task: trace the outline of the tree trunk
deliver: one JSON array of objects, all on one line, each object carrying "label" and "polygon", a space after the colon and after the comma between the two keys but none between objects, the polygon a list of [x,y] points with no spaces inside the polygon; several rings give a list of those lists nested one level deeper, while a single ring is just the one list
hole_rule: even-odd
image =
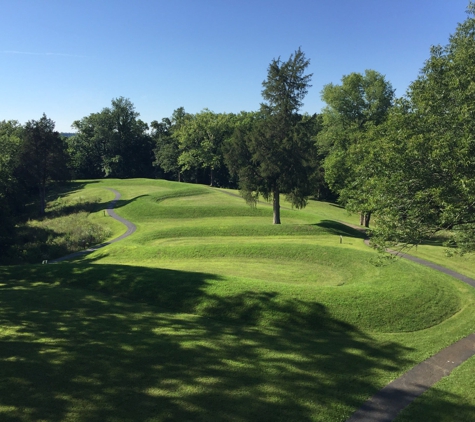
[{"label": "tree trunk", "polygon": [[45,184],[40,184],[39,187],[39,202],[40,200],[39,208],[40,214],[42,217],[45,213],[46,203],[46,199]]},{"label": "tree trunk", "polygon": [[365,213],[364,226],[368,228],[370,223],[371,216],[371,212],[367,212]]},{"label": "tree trunk", "polygon": [[360,225],[361,225],[368,228],[370,223],[371,215],[371,211],[364,211],[360,212]]},{"label": "tree trunk", "polygon": [[211,167],[210,172],[210,186],[213,187],[214,185],[213,170]]},{"label": "tree trunk", "polygon": [[281,224],[280,217],[280,195],[279,188],[275,186],[273,193],[273,224]]}]

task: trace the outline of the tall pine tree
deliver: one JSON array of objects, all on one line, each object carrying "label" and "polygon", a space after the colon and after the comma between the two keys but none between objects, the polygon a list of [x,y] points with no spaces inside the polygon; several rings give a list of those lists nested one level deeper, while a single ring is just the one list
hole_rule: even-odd
[{"label": "tall pine tree", "polygon": [[305,54],[299,49],[284,63],[279,58],[272,60],[268,68],[267,78],[263,83],[262,95],[265,101],[261,106],[260,113],[245,127],[241,126],[235,132],[227,154],[228,165],[232,172],[238,176],[241,194],[249,204],[255,205],[260,195],[273,203],[273,224],[280,224],[280,194],[286,194],[286,199],[299,209],[306,205],[308,196],[314,191],[317,166],[317,152],[312,140],[315,116],[303,116],[298,113],[310,85],[311,74],[306,75],[305,71],[309,64],[309,60],[305,58]]}]

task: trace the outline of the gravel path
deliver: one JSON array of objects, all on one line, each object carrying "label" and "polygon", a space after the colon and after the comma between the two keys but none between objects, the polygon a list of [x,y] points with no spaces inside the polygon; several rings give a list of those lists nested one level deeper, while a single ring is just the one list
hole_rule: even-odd
[{"label": "gravel path", "polygon": [[81,256],[87,255],[100,249],[106,246],[124,239],[132,234],[136,231],[136,226],[131,222],[117,215],[113,209],[117,201],[121,196],[119,192],[110,188],[106,188],[115,194],[115,198],[109,204],[106,211],[109,216],[122,223],[126,226],[127,230],[124,234],[114,239],[92,247],[85,250],[73,253],[57,259],[51,260],[47,263],[56,263],[72,259]]}]

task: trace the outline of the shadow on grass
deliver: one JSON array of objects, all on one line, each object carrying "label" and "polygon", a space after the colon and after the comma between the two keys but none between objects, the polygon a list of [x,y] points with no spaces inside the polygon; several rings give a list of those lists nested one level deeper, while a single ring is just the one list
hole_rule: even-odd
[{"label": "shadow on grass", "polygon": [[[323,305],[270,294],[247,292],[221,297],[205,292],[205,286],[220,279],[215,275],[119,265],[68,264],[0,268],[0,377],[0,417],[1,421],[68,420],[94,421],[209,420],[217,421],[278,420],[344,420],[368,396],[380,387],[380,372],[395,373],[411,364],[404,355],[410,350],[394,342],[379,343],[355,327],[331,317]],[[189,314],[196,311],[210,318]]]},{"label": "shadow on grass", "polygon": [[[434,238],[424,240],[419,244],[423,245],[434,246],[450,248],[444,244],[446,242],[448,238],[436,237]],[[454,250],[457,248],[453,248]]]},{"label": "shadow on grass", "polygon": [[321,227],[325,229],[332,234],[344,236],[364,239],[366,236],[362,231],[355,229],[344,224],[336,221],[330,220],[323,220],[315,225]]},{"label": "shadow on grass", "polygon": [[[83,211],[91,213],[92,212],[98,212],[109,209],[111,201],[103,202],[88,202],[84,201],[70,205],[66,205],[60,209],[51,211],[46,214],[46,216],[51,218],[63,216]],[[150,196],[148,195],[139,195],[139,196],[126,200],[121,199],[115,200],[113,208],[116,209],[123,207],[129,204],[134,202],[140,198]]]},{"label": "shadow on grass", "polygon": [[471,422],[475,421],[475,406],[466,403],[464,399],[457,395],[434,387],[429,390],[423,395],[401,412],[395,420],[395,422],[430,421],[444,421]]},{"label": "shadow on grass", "polygon": [[[109,205],[111,201],[100,203],[93,201],[85,201],[84,201],[64,206],[59,209],[53,210],[46,213],[46,217],[57,217],[79,212],[83,211],[90,212],[95,212],[108,209]],[[58,183],[51,188],[47,200],[50,202],[57,200],[65,196],[81,191],[88,185],[99,183],[99,181],[93,180],[89,181],[78,181]],[[150,196],[143,194],[128,200],[118,199],[115,203],[114,208],[120,208],[133,202],[140,198]],[[103,189],[108,189],[105,185]]]},{"label": "shadow on grass", "polygon": [[45,259],[49,259],[53,255],[61,256],[61,254],[70,253],[70,250],[62,245],[48,245],[47,240],[57,235],[55,231],[49,228],[23,225],[19,225],[15,230],[15,237],[13,242],[0,258],[0,265],[6,265],[30,263],[38,263]]},{"label": "shadow on grass", "polygon": [[88,185],[100,183],[96,180],[89,180],[82,181],[78,181],[58,182],[52,184],[48,186],[48,190],[47,199],[49,201],[57,199],[67,194],[71,194],[83,189]]}]

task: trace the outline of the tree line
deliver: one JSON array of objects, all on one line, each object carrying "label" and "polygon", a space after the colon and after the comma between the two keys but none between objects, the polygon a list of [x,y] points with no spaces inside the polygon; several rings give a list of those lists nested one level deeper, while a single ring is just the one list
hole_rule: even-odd
[{"label": "tree line", "polygon": [[360,214],[362,225],[368,227],[373,218],[378,222],[373,231],[375,242],[381,245],[392,243],[417,244],[439,232],[450,231],[452,243],[467,249],[473,248],[475,229],[475,132],[473,126],[475,107],[475,5],[469,2],[467,19],[457,27],[446,46],[435,46],[420,72],[403,97],[396,98],[394,89],[383,75],[374,70],[344,75],[339,84],[326,84],[320,94],[327,106],[318,114],[299,113],[313,77],[307,71],[309,60],[299,48],[287,60],[273,59],[268,68],[262,91],[263,101],[259,110],[237,113],[216,113],[207,109],[195,114],[189,113],[182,107],[175,110],[172,115],[149,125],[141,120],[131,101],[122,97],[112,100],[111,106],[72,123],[75,135],[66,137],[54,131],[54,122],[45,116],[22,125],[14,121],[0,121],[0,181],[1,219],[4,239],[14,222],[16,213],[26,202],[26,197],[36,194],[40,213],[44,212],[46,189],[49,181],[106,177],[128,178],[147,177],[208,184],[212,186],[237,188],[251,206],[261,197],[273,202],[275,224],[280,224],[280,196],[284,195],[297,208],[305,207],[308,198],[336,199],[349,210]]}]

